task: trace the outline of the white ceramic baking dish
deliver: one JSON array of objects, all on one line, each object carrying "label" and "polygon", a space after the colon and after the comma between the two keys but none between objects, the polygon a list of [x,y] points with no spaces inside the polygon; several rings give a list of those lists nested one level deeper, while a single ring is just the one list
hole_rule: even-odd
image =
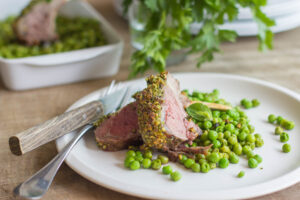
[{"label": "white ceramic baking dish", "polygon": [[[23,58],[13,59],[6,59],[0,58],[0,68],[2,79],[7,88],[14,90],[23,90],[43,87],[74,82],[102,77],[111,76],[117,73],[119,68],[123,47],[123,42],[116,32],[106,20],[91,6],[86,2],[78,0],[72,0],[62,7],[59,14],[66,16],[73,17],[77,16],[93,18],[99,20],[102,29],[105,36],[108,41],[107,45],[99,47],[90,48],[62,53],[53,54]],[[21,10],[30,0],[10,0],[8,1],[0,1],[0,19],[3,19],[11,15],[17,15]]]}]

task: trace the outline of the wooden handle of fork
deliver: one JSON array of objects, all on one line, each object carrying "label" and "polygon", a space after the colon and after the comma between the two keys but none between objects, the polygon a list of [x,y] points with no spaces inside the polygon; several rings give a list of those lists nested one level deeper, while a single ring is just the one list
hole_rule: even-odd
[{"label": "wooden handle of fork", "polygon": [[66,134],[100,117],[104,114],[103,108],[103,104],[99,101],[94,101],[89,103],[68,112],[64,113],[36,126],[35,126],[9,138],[9,144],[11,152],[16,155],[21,155],[34,149],[42,145]]}]

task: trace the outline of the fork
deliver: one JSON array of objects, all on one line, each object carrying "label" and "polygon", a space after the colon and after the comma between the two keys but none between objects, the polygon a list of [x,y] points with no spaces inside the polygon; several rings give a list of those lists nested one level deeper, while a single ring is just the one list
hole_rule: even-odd
[{"label": "fork", "polygon": [[[40,199],[46,192],[49,188],[59,168],[72,149],[83,136],[90,130],[94,127],[93,123],[90,123],[84,126],[83,126],[79,133],[45,166],[27,180],[16,187],[13,192],[15,196],[19,196],[28,199]],[[115,110],[119,108],[120,106],[124,104],[125,100],[127,101],[128,87],[127,87],[125,92],[118,106]],[[106,91],[104,95],[105,96],[111,93],[118,86],[114,86],[114,80]]]}]

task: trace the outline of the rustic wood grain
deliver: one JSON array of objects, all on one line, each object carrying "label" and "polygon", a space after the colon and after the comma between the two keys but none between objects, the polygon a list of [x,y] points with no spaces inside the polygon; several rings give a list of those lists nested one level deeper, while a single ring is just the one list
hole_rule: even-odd
[{"label": "rustic wood grain", "polygon": [[94,101],[70,111],[62,114],[33,127],[15,135],[9,138],[10,151],[16,155],[21,155],[26,153],[39,147],[40,146],[79,128],[86,124],[96,120],[104,114],[103,106],[100,101]]},{"label": "rustic wood grain", "polygon": [[[16,185],[23,181],[42,167],[56,155],[55,143],[51,142],[37,149],[22,156],[16,156],[11,154],[8,143],[8,138],[16,133],[24,130],[53,117],[63,112],[74,102],[83,96],[95,90],[108,85],[113,79],[120,80],[126,80],[128,73],[128,68],[130,61],[130,54],[132,51],[129,42],[128,24],[114,12],[111,0],[89,0],[103,15],[113,26],[125,41],[125,48],[119,73],[113,77],[47,88],[21,92],[9,91],[0,83],[0,173],[0,200],[7,200],[13,199],[11,192]],[[266,53],[261,53],[257,51],[257,39],[253,37],[241,38],[235,44],[227,43],[222,45],[223,53],[217,55],[214,61],[205,65],[199,69],[195,68],[196,60],[196,55],[189,56],[184,63],[167,68],[172,72],[180,72],[184,71],[195,72],[213,72],[233,74],[237,74],[265,80],[278,84],[300,93],[300,28],[275,35],[275,39],[274,50]],[[50,200],[138,200],[138,198],[118,193],[92,183],[71,170],[67,165],[63,164],[56,177],[50,189],[43,199]],[[300,182],[298,184],[281,191],[261,197],[256,198],[253,200],[292,200],[299,199],[300,195]]]}]

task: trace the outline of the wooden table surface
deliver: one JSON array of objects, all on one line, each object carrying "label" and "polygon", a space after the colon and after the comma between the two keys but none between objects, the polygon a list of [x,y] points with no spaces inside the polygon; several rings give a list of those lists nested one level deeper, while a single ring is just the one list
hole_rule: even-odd
[{"label": "wooden table surface", "polygon": [[[7,90],[4,85],[0,83],[0,174],[0,200],[13,199],[12,195],[12,191],[14,187],[41,168],[57,154],[54,142],[49,143],[23,156],[15,156],[11,154],[8,145],[8,138],[18,132],[28,128],[53,117],[63,112],[75,101],[85,95],[91,92],[109,84],[112,79],[121,80],[126,80],[129,72],[128,68],[130,61],[130,53],[132,52],[129,41],[129,37],[128,26],[125,20],[118,16],[113,8],[112,1],[108,0],[89,0],[97,10],[99,10],[125,40],[125,48],[121,64],[120,71],[113,77],[53,87],[19,92]],[[216,56],[216,58],[212,63],[206,64],[200,69],[195,68],[196,60],[196,56],[189,56],[185,62],[176,66],[169,67],[168,70],[172,72],[184,71],[216,72],[220,73],[237,74],[262,79],[273,82],[297,92],[300,93],[300,28],[283,33],[276,34],[275,41],[275,49],[267,53],[261,53],[257,51],[257,40],[253,37],[239,39],[237,43],[233,44],[226,44],[222,45],[223,53]],[[135,197],[129,196],[115,192],[97,185],[85,179],[73,171],[65,164],[63,164],[56,177],[50,189],[43,199],[60,200],[83,200],[140,199]],[[300,183],[281,191],[261,197],[257,198],[263,200],[299,199],[300,195]]]}]

